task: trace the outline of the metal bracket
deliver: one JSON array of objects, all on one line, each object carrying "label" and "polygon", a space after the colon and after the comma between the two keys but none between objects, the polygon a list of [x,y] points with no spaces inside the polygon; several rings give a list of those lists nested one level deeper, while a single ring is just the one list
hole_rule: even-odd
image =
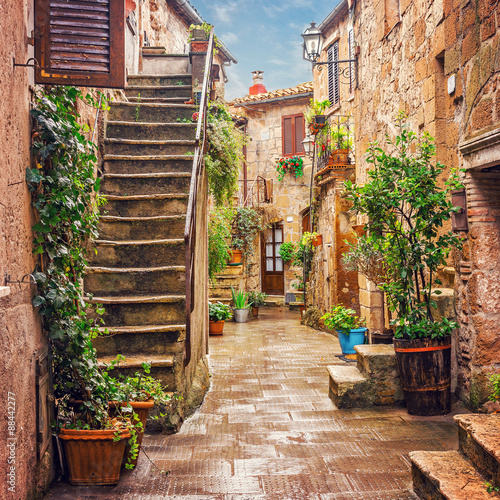
[{"label": "metal bracket", "polygon": [[[5,286],[8,286],[9,283],[26,284],[36,285],[36,280],[32,274],[26,274],[20,279],[22,280],[12,280],[10,279],[10,275],[6,271],[5,276]],[[25,279],[27,276],[29,280],[25,281]]]},{"label": "metal bracket", "polygon": [[[354,59],[340,60],[320,62],[312,62],[313,69],[318,65],[318,71],[322,71],[322,66],[327,65],[331,66],[336,65],[339,73],[339,77],[343,77],[347,81],[341,83],[347,84],[351,84],[351,64],[355,64],[353,69],[354,73],[354,88],[358,88],[358,61],[357,57]],[[343,63],[347,63],[348,65],[342,68],[339,65]]]},{"label": "metal bracket", "polygon": [[[27,62],[24,64],[16,63],[16,59],[17,58],[13,57],[13,66],[16,67],[29,67],[42,69],[36,58],[29,58]],[[34,61],[34,64],[30,64],[29,65],[30,61]]]}]

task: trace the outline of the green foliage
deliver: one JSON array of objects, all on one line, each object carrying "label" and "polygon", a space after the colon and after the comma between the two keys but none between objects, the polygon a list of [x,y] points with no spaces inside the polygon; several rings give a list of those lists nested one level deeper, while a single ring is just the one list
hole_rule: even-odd
[{"label": "green foliage", "polygon": [[139,121],[139,117],[141,105],[141,93],[139,92],[137,96],[137,103],[135,109],[135,121],[137,122]]},{"label": "green foliage", "polygon": [[208,224],[208,246],[209,276],[210,280],[215,281],[217,273],[221,272],[225,268],[230,257],[231,223],[234,213],[234,209],[220,206],[210,210]]},{"label": "green foliage", "polygon": [[500,487],[496,486],[494,486],[490,483],[486,481],[484,484],[488,493],[499,492],[500,492]]},{"label": "green foliage", "polygon": [[317,233],[304,232],[298,245],[294,256],[293,265],[295,266],[304,267],[306,276],[310,270],[313,256],[313,252],[312,241],[317,237]]},{"label": "green foliage", "polygon": [[253,254],[255,249],[253,243],[259,232],[265,229],[265,227],[262,221],[262,215],[254,209],[250,207],[240,206],[236,210],[232,224],[232,245],[233,247],[241,250],[248,269]]},{"label": "green foliage", "polygon": [[264,306],[266,302],[266,300],[268,296],[266,293],[255,291],[250,291],[248,294],[248,301],[253,304],[252,305],[253,307],[257,307]]},{"label": "green foliage", "polygon": [[253,303],[248,301],[248,293],[244,292],[243,290],[239,290],[235,291],[233,287],[231,287],[232,298],[234,305],[234,309],[245,309],[249,308],[252,304]]},{"label": "green foliage", "polygon": [[352,309],[348,309],[341,305],[332,306],[332,310],[321,317],[321,318],[329,329],[336,330],[348,336],[351,330],[363,327],[364,322],[365,321],[356,316],[356,312]]},{"label": "green foliage", "polygon": [[292,242],[286,242],[282,244],[281,245],[279,251],[280,256],[284,262],[287,262],[293,259],[295,254],[296,248],[295,244]]},{"label": "green foliage", "polygon": [[491,392],[488,399],[491,401],[500,401],[500,374],[496,373],[497,374],[492,374],[489,376],[489,380],[491,388]]},{"label": "green foliage", "polygon": [[299,156],[293,156],[288,158],[280,158],[276,163],[276,169],[278,173],[278,181],[282,181],[286,173],[289,172],[295,175],[295,178],[302,177],[303,175],[303,158]]},{"label": "green foliage", "polygon": [[331,102],[328,100],[320,101],[316,101],[311,98],[309,107],[306,110],[304,114],[306,119],[307,123],[312,123],[313,117],[319,115],[323,115],[326,110],[331,107]]},{"label": "green foliage", "polygon": [[231,319],[232,315],[231,308],[227,305],[220,302],[214,303],[209,303],[209,319],[216,322],[219,321],[226,321]]},{"label": "green foliage", "polygon": [[208,178],[209,192],[213,197],[216,205],[232,204],[232,200],[238,188],[238,179],[240,166],[243,160],[243,146],[246,142],[243,134],[235,125],[227,108],[222,103],[210,103],[208,110],[208,128],[207,132],[208,148],[205,157],[205,162]]},{"label": "green foliage", "polygon": [[460,246],[460,240],[451,232],[443,232],[441,228],[456,210],[450,202],[450,191],[456,188],[458,180],[454,173],[441,190],[438,184],[438,179],[445,167],[438,162],[434,165],[435,146],[431,137],[426,132],[420,141],[404,122],[404,116],[400,115],[397,121],[399,133],[395,140],[386,139],[387,147],[393,150],[392,154],[387,153],[374,142],[367,151],[367,161],[375,167],[368,172],[369,180],[364,186],[355,185],[350,181],[346,182],[346,191],[356,213],[367,215],[369,220],[367,224],[368,235],[363,243],[382,255],[389,279],[379,284],[380,288],[386,292],[390,310],[396,314],[395,336],[407,338],[429,337],[438,338],[449,334],[456,324],[445,320],[438,323],[434,322],[431,309],[436,304],[431,298],[431,291],[434,284],[441,284],[435,277],[438,267],[444,264],[451,248]]},{"label": "green foliage", "polygon": [[[191,24],[188,29],[188,36],[187,43],[191,42],[193,39],[193,31],[198,29],[204,31],[206,35],[206,39],[208,40],[213,26],[205,22],[204,21],[201,25],[197,25]],[[219,40],[214,33],[214,44],[216,48],[220,48],[221,44]],[[216,54],[219,52],[216,50],[214,50],[214,54]]]}]

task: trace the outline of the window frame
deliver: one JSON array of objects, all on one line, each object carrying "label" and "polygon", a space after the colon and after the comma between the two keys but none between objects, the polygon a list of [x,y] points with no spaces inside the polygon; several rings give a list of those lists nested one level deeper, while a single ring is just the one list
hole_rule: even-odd
[{"label": "window frame", "polygon": [[[296,113],[298,114],[286,115],[282,116],[282,125],[281,129],[282,135],[282,155],[280,155],[284,157],[301,156],[305,156],[305,152],[303,148],[301,152],[296,152],[296,128],[295,126],[296,122],[296,118],[301,117],[303,126],[302,125],[303,135],[301,142],[306,137],[305,122],[304,113]],[[285,119],[291,119],[291,125],[292,147],[292,153],[285,153]]]}]

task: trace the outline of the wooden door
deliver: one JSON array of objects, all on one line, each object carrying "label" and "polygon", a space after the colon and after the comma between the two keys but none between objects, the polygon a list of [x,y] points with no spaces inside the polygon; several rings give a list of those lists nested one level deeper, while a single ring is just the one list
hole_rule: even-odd
[{"label": "wooden door", "polygon": [[262,274],[263,292],[272,295],[284,295],[284,264],[279,254],[279,250],[283,241],[283,225],[274,225],[273,227],[264,231],[262,241]]}]

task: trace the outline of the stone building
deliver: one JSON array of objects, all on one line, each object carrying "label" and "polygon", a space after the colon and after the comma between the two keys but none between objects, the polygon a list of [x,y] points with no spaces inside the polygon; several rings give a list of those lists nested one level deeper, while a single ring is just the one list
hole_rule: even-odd
[{"label": "stone building", "polygon": [[[305,136],[304,112],[312,96],[313,87],[311,82],[291,88],[272,91],[268,92],[263,83],[263,73],[256,70],[253,74],[253,82],[248,95],[229,102],[231,112],[245,122],[245,131],[249,141],[245,149],[245,160],[240,181],[240,205],[259,205],[262,210],[268,211],[271,225],[256,243],[257,247],[245,286],[249,290],[260,290],[270,295],[284,296],[286,292],[293,292],[292,282],[297,283],[303,270],[299,267],[293,267],[291,262],[284,263],[277,252],[282,242],[299,243],[303,230],[303,216],[309,205],[311,166],[310,159],[305,155],[302,142]],[[296,155],[303,159],[303,175],[297,178],[291,173],[286,173],[282,181],[278,181],[276,162],[281,158],[292,157]],[[261,198],[266,190],[266,199]]]},{"label": "stone building", "polygon": [[[444,307],[445,315],[458,318],[460,326],[455,339],[456,381],[457,395],[464,399],[479,400],[485,397],[487,374],[497,370],[500,353],[500,339],[497,326],[500,307],[499,275],[500,271],[499,183],[500,147],[500,95],[498,89],[500,66],[500,13],[497,1],[472,2],[391,0],[369,2],[345,0],[341,2],[319,26],[326,38],[324,59],[332,41],[339,40],[339,49],[353,47],[351,54],[357,55],[357,85],[353,94],[349,90],[350,85],[340,87],[341,109],[352,109],[355,123],[355,179],[357,183],[365,183],[368,166],[362,157],[369,143],[375,140],[383,141],[385,134],[394,135],[394,118],[400,110],[406,113],[412,129],[418,132],[427,131],[436,139],[437,159],[447,166],[443,179],[449,174],[451,168],[463,168],[464,192],[454,195],[455,204],[464,208],[464,212],[452,218],[453,227],[464,239],[463,251],[441,269],[440,276],[447,296],[452,297],[455,290],[454,307]],[[367,317],[369,327],[374,328],[387,324],[387,317],[381,318],[383,304],[376,288],[361,277],[359,301],[362,314]],[[321,97],[329,93],[325,70],[320,73],[317,67],[314,71],[315,97]],[[333,208],[331,190],[321,197],[319,225],[322,221],[321,213]]]},{"label": "stone building", "polygon": [[[33,0],[3,2],[0,8],[0,27],[4,35],[0,52],[1,134],[0,143],[3,153],[0,163],[0,324],[2,380],[0,390],[4,408],[4,417],[0,423],[0,440],[3,444],[0,450],[0,498],[39,498],[52,480],[54,451],[51,436],[48,390],[46,373],[48,369],[47,339],[41,327],[41,320],[32,302],[36,290],[30,282],[29,274],[33,272],[36,263],[32,254],[34,214],[31,205],[31,198],[25,179],[25,172],[31,161],[31,124],[29,111],[33,96],[35,65],[43,60],[33,61],[36,52],[31,44],[38,43],[43,30],[35,14],[46,15],[48,2]],[[117,43],[116,59],[107,61],[110,66],[120,67],[113,87],[119,89],[125,86],[126,69],[130,75],[144,70],[143,45],[163,45],[162,54],[175,53],[188,71],[189,55],[187,31],[190,24],[203,21],[187,1],[152,1],[137,0],[135,13],[131,12],[126,19],[114,21],[121,34],[123,43]],[[78,109],[82,121],[88,124],[91,130],[95,128],[96,120],[95,110],[79,102]],[[221,86],[224,80],[224,65],[237,61],[223,45],[218,56],[222,71]],[[205,357],[204,331],[199,331],[196,352],[199,357]],[[64,83],[79,86],[85,81],[73,74],[74,78],[65,78]],[[95,140],[103,143],[98,131],[103,131],[101,114],[97,125]],[[111,0],[112,8],[123,9],[123,1]],[[119,100],[124,97],[119,90],[107,90]],[[193,369],[188,378],[191,382],[195,373]],[[95,87],[109,87],[96,82]],[[196,368],[198,359],[190,366]],[[83,68],[76,65],[77,72]]]}]

